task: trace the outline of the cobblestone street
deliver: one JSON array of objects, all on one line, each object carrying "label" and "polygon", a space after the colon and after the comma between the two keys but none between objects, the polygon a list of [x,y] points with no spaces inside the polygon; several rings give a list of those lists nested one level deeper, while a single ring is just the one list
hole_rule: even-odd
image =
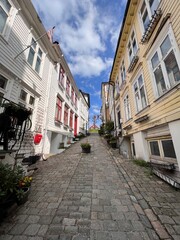
[{"label": "cobblestone street", "polygon": [[92,146],[90,154],[82,154],[81,151],[80,143],[86,141],[86,139],[71,145],[71,147],[59,155],[53,156],[46,161],[37,162],[38,169],[34,174],[29,200],[25,204],[18,207],[13,214],[4,220],[0,227],[0,240],[66,240],[120,240],[127,239],[138,240],[142,239],[146,240],[151,239],[180,239],[180,193],[167,184],[162,181],[145,168],[135,165],[132,161],[123,159],[119,155],[118,150],[109,149],[104,140],[97,135],[92,135],[87,138]]}]

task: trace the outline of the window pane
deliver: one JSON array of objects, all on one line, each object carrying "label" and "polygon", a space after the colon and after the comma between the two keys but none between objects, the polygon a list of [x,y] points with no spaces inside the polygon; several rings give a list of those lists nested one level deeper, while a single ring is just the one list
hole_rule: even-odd
[{"label": "window pane", "polygon": [[21,90],[20,97],[23,101],[26,101],[27,93],[23,90]]},{"label": "window pane", "polygon": [[35,69],[37,73],[38,71],[38,74],[40,70],[41,60],[38,56],[37,59]]},{"label": "window pane", "polygon": [[164,155],[165,157],[176,158],[176,156],[172,140],[163,140],[162,142],[163,152],[164,150]]},{"label": "window pane", "polygon": [[171,43],[169,37],[170,36],[167,36],[161,45],[162,46],[160,46],[163,57],[165,56],[170,49],[171,47]]},{"label": "window pane", "polygon": [[30,105],[34,105],[35,99],[34,97],[30,96],[29,103]]},{"label": "window pane", "polygon": [[8,14],[9,10],[10,12],[11,6],[7,0],[0,0],[0,3],[1,5]]},{"label": "window pane", "polygon": [[147,104],[145,95],[144,86],[140,89],[141,98],[142,106],[142,108],[145,108]]},{"label": "window pane", "polygon": [[42,57],[42,53],[41,49],[38,49],[38,54],[40,58]]},{"label": "window pane", "polygon": [[137,51],[137,47],[136,40],[134,38],[133,45],[133,49],[134,55],[135,55]]},{"label": "window pane", "polygon": [[31,47],[30,49],[28,59],[28,63],[32,66],[35,52],[34,51]]},{"label": "window pane", "polygon": [[158,143],[157,141],[153,141],[151,142],[150,143],[151,155],[160,156],[160,153]]},{"label": "window pane", "polygon": [[159,58],[157,52],[156,52],[151,60],[152,66],[154,70],[159,63]]},{"label": "window pane", "polygon": [[0,8],[0,33],[2,33],[4,29],[6,21],[8,16],[7,15],[1,7]]},{"label": "window pane", "polygon": [[150,21],[149,22],[149,18],[147,10],[146,10],[143,15],[142,18],[145,31],[146,30],[148,26]]},{"label": "window pane", "polygon": [[141,74],[138,79],[139,87],[140,89],[143,84],[143,79]]},{"label": "window pane", "polygon": [[150,7],[151,9],[151,13],[154,14],[154,11],[157,9],[159,2],[158,0],[149,0]]},{"label": "window pane", "polygon": [[0,88],[1,88],[5,89],[7,84],[7,82],[8,80],[1,75],[0,76]]},{"label": "window pane", "polygon": [[159,96],[160,95],[161,95],[166,91],[166,87],[162,71],[160,65],[155,71],[154,73],[156,81],[157,88]]},{"label": "window pane", "polygon": [[170,83],[171,87],[177,83],[179,80],[180,82],[180,72],[175,56],[173,51],[171,51],[166,58],[164,62],[165,62],[166,70],[167,70],[168,76]]}]

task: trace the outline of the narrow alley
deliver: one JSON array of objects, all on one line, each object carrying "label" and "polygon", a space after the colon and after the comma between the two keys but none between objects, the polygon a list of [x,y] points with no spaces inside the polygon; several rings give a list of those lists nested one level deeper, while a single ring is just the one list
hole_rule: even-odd
[{"label": "narrow alley", "polygon": [[[180,193],[150,173],[150,171],[142,167],[135,165],[132,161],[123,159],[119,155],[118,150],[109,149],[103,139],[97,135],[92,134],[87,138],[80,141],[72,145],[69,149],[58,155],[50,157],[47,161],[37,162],[38,170],[34,173],[31,191],[28,201],[24,204],[15,209],[11,216],[5,219],[0,228],[0,240],[54,240],[58,239],[63,240],[116,240],[127,239],[138,240],[142,239],[146,240],[151,239],[180,239]],[[88,140],[91,144],[91,153],[87,154],[81,153],[80,143]]]}]

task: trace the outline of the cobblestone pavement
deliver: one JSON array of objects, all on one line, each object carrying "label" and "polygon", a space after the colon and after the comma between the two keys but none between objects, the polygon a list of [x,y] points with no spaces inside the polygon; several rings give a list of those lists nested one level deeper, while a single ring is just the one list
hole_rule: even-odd
[{"label": "cobblestone pavement", "polygon": [[81,154],[80,142],[74,144],[64,152],[59,155],[54,156],[45,161],[38,163],[38,169],[34,175],[31,191],[29,199],[25,204],[18,207],[11,216],[6,219],[0,227],[0,240],[89,240],[120,240],[127,239],[131,240],[168,239],[180,239],[180,191],[177,191],[165,183],[155,176],[150,174],[149,170],[135,165],[132,161],[121,158],[117,150],[112,150],[108,148],[103,139],[98,136],[91,135],[88,139],[92,146],[92,150],[90,154]]}]

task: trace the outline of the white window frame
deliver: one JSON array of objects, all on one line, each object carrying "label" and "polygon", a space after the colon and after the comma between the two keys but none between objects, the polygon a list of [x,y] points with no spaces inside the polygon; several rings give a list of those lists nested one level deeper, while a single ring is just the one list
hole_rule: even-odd
[{"label": "white window frame", "polygon": [[[148,144],[150,157],[159,160],[157,159],[161,160],[165,159],[166,160],[176,160],[177,158],[178,157],[174,158],[170,157],[166,157],[164,153],[162,142],[163,141],[171,140],[172,142],[173,143],[172,139],[170,138],[172,137],[168,137],[166,138],[158,138],[148,139]],[[158,144],[158,145],[160,156],[156,155],[152,155],[151,152],[150,142],[157,142]],[[174,147],[174,144],[173,145]],[[175,149],[174,150],[175,152]],[[176,155],[176,152],[175,153]]]},{"label": "white window frame", "polygon": [[120,70],[121,82],[123,83],[126,79],[126,71],[124,59],[123,59],[121,63]]},{"label": "white window frame", "polygon": [[3,40],[4,39],[7,41],[9,37],[12,27],[15,17],[19,10],[16,9],[13,4],[11,0],[7,0],[7,1],[11,6],[10,10],[9,11],[9,12],[6,11],[2,5],[0,5],[4,12],[6,13],[7,17],[4,27],[2,32],[0,32],[0,38],[1,36]]},{"label": "white window frame", "polygon": [[[33,94],[26,89],[25,88],[21,88],[19,94],[19,98],[18,100],[19,104],[20,104],[27,108],[31,108],[33,110],[35,108],[36,102],[36,97],[33,95],[35,94]],[[24,100],[21,98],[20,97],[21,91],[24,91],[26,94],[26,99]],[[30,104],[30,97],[34,98],[34,103],[32,104]]]},{"label": "white window frame", "polygon": [[129,94],[127,93],[123,99],[124,111],[125,117],[125,121],[128,121],[131,117],[131,110],[130,103]]},{"label": "white window frame", "polygon": [[[34,37],[31,37],[29,50],[27,56],[27,62],[34,70],[37,74],[41,75],[43,63],[43,58],[44,54],[41,47],[39,46],[37,42],[36,41],[33,45],[32,42],[36,40],[35,39]],[[32,64],[28,61],[29,56],[31,49],[35,52],[34,53]],[[41,62],[40,66],[39,71],[36,70],[37,62],[37,61],[39,58]],[[42,55],[40,57],[39,51],[41,51]]]},{"label": "white window frame", "polygon": [[[142,33],[147,30],[145,29],[144,24],[144,23],[142,19],[141,9],[143,4],[143,2],[145,2],[145,6],[148,14],[149,21],[149,23],[152,18],[152,15],[155,13],[153,12],[152,11],[149,4],[149,0],[142,0],[139,6],[139,11],[138,9],[140,22],[141,23],[140,26],[141,24]],[[155,9],[159,9],[158,8],[160,1],[161,0],[154,0],[157,1],[157,8]]]},{"label": "white window frame", "polygon": [[[130,64],[134,56],[136,56],[138,51],[138,45],[136,33],[134,27],[133,27],[130,33],[129,38],[127,44],[127,53],[129,61],[129,65]],[[137,49],[135,50],[137,51],[134,51],[133,44],[133,40],[135,40]],[[128,50],[131,49],[132,53],[131,57],[129,53],[129,52],[131,52]],[[132,35],[134,32],[134,37],[132,40]],[[130,48],[129,47],[130,44]]]},{"label": "white window frame", "polygon": [[[179,69],[180,69],[180,62],[177,60],[180,59],[180,52],[176,41],[174,35],[170,22],[168,21],[165,25],[163,29],[161,31],[158,37],[154,43],[152,48],[149,52],[147,56],[147,61],[149,66],[150,76],[151,74],[152,83],[154,91],[155,98],[158,98],[164,95],[165,94],[175,86],[179,84],[180,82],[180,81],[171,87],[170,84],[165,66],[165,65],[160,52],[160,47],[163,42],[167,36],[168,35],[172,45],[170,50],[168,50],[168,54],[169,53],[173,50]],[[151,60],[157,51],[161,55],[160,62],[163,73],[164,79],[166,86],[166,91],[165,91],[161,94],[158,93],[158,90],[155,77],[154,74],[154,70],[152,66]],[[167,57],[163,57],[164,60]]]},{"label": "white window frame", "polygon": [[[136,111],[137,113],[141,111],[142,110],[147,107],[148,103],[147,99],[147,95],[146,90],[144,78],[142,71],[140,71],[138,75],[136,77],[132,85],[132,89],[134,96],[134,98],[136,106]],[[144,88],[145,100],[146,103],[145,106],[143,106],[141,92],[139,91],[143,88]],[[142,84],[140,87],[139,82],[139,78],[142,77]],[[137,89],[135,92],[135,83],[137,85]],[[139,96],[139,102],[136,101],[138,101],[136,97],[137,96]]]}]

